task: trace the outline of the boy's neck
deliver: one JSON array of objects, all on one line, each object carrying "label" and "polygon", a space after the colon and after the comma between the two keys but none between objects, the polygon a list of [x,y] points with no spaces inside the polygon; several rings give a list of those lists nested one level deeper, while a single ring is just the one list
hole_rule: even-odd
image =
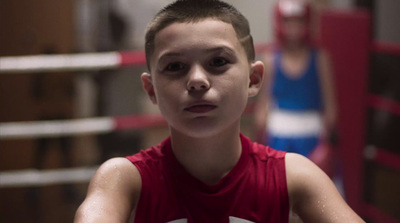
[{"label": "boy's neck", "polygon": [[171,141],[173,153],[178,161],[190,174],[204,183],[211,185],[218,183],[226,174],[228,174],[237,163],[241,155],[242,149],[241,143],[239,135],[240,131],[240,127],[236,128],[232,128],[220,134],[205,138],[193,138],[171,129]]},{"label": "boy's neck", "polygon": [[283,48],[282,51],[285,56],[296,57],[302,57],[306,54],[308,54],[309,50],[305,45],[298,45],[300,46],[296,46],[288,47],[288,46]]},{"label": "boy's neck", "polygon": [[293,53],[297,53],[305,51],[308,48],[307,45],[304,44],[299,42],[288,42],[288,44],[287,42],[285,46],[284,44],[283,50],[287,52]]}]

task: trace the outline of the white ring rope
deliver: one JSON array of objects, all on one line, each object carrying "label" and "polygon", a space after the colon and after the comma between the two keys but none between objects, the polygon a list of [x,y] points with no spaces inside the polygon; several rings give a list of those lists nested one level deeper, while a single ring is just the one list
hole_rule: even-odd
[{"label": "white ring rope", "polygon": [[91,118],[75,120],[51,121],[40,121],[24,122],[4,123],[0,123],[0,139],[16,139],[34,137],[51,137],[71,135],[82,134],[104,133],[114,131],[114,122],[112,118],[107,117],[105,118]]},{"label": "white ring rope", "polygon": [[16,122],[0,123],[0,139],[18,139],[27,138],[50,137],[67,136],[85,134],[93,134],[106,133],[118,130],[129,129],[137,129],[148,128],[156,126],[165,126],[166,122],[162,116],[158,114],[137,114],[132,115],[109,117],[90,118],[70,120],[40,121]]},{"label": "white ring rope", "polygon": [[[117,68],[126,65],[146,65],[146,60],[144,51],[137,50],[137,51],[118,51],[99,53],[89,53],[42,55],[0,57],[0,73],[26,73],[39,72],[62,71],[98,70],[108,68]],[[270,47],[271,44],[257,45],[255,50],[262,51]]]},{"label": "white ring rope", "polygon": [[105,53],[87,53],[77,54],[43,55],[27,56],[5,57],[0,57],[0,73],[15,73],[27,72],[58,71],[85,70],[96,69],[113,68],[118,67],[121,63],[121,54],[117,52],[109,52]]},{"label": "white ring rope", "polygon": [[30,169],[26,170],[10,171],[0,172],[0,188],[13,188],[17,187],[40,186],[44,186],[60,184],[71,183],[85,183],[89,181],[92,177],[98,168],[98,166],[94,166],[92,167],[86,167],[74,168],[51,170],[42,170]]}]

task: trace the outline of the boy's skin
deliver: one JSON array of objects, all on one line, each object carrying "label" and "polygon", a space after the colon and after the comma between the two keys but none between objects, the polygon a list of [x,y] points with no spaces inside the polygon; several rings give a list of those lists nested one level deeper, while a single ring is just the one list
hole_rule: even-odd
[{"label": "boy's skin", "polygon": [[[145,72],[141,77],[144,88],[153,103],[158,105],[169,125],[173,152],[177,159],[190,174],[208,184],[215,184],[233,168],[241,155],[240,130],[240,118],[249,97],[256,95],[261,87],[263,78],[264,66],[262,62],[249,62],[244,50],[231,24],[210,18],[191,23],[174,23],[161,30],[155,37],[155,50],[150,60],[151,75]],[[115,158],[108,161],[101,166],[91,181],[86,199],[77,211],[75,223],[87,222],[127,222],[131,219],[140,195],[141,187],[141,177],[135,166],[125,158]],[[302,156],[288,153],[285,158],[288,189],[291,207],[306,222],[363,222],[345,203],[327,176],[311,162]]]}]

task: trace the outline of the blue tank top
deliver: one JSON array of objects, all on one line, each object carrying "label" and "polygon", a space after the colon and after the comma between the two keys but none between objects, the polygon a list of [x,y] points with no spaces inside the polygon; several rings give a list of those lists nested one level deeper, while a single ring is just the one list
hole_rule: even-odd
[{"label": "blue tank top", "polygon": [[295,111],[316,110],[321,110],[322,106],[320,86],[317,67],[317,52],[311,49],[309,63],[303,73],[299,75],[299,77],[292,78],[285,74],[282,68],[282,52],[280,51],[276,52],[274,56],[274,68],[272,94],[274,99],[275,107],[282,109]]}]

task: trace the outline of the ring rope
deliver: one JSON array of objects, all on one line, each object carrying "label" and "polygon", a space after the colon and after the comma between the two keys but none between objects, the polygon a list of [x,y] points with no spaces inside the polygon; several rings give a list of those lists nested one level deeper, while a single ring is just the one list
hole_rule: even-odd
[{"label": "ring rope", "polygon": [[399,43],[389,42],[375,41],[372,43],[371,50],[371,51],[377,53],[381,53],[395,55],[400,55],[400,45]]},{"label": "ring rope", "polygon": [[12,122],[6,123],[0,123],[0,139],[15,139],[26,138],[49,137],[67,136],[81,134],[95,134],[111,132],[115,130],[132,129],[139,129],[147,127],[163,126],[167,125],[164,119],[161,115],[153,115],[150,114],[146,115],[134,115],[110,117],[90,118],[71,120],[47,121]]},{"label": "ring rope", "polygon": [[[130,129],[141,129],[146,127],[165,126],[166,123],[162,116],[158,114],[144,114],[140,115],[133,115],[109,117],[90,118],[71,120],[47,121],[12,122],[4,123],[0,123],[0,139],[14,139],[23,138],[46,137],[67,136],[65,135],[107,133],[115,130]],[[400,115],[400,104],[396,101],[384,98],[374,94],[370,94],[368,98],[368,106],[378,109],[390,112],[396,115]],[[252,113],[254,109],[254,103],[249,102],[248,106],[246,108],[245,113]]]},{"label": "ring rope", "polygon": [[74,168],[51,170],[42,170],[32,169],[12,171],[8,171],[0,172],[0,188],[9,188],[35,186],[44,186],[60,184],[71,183],[85,183],[89,181],[92,177],[98,168],[98,166],[94,166],[90,167],[86,167]]},{"label": "ring rope", "polygon": [[[144,51],[136,50],[138,51],[130,51],[95,53],[62,54],[56,55],[43,55],[21,56],[0,57],[0,73],[25,73],[40,72],[63,71],[99,70],[101,69],[116,68],[121,66],[138,65],[146,65],[146,60]],[[259,53],[265,51],[270,48],[273,44],[261,44],[256,46],[256,52]]]},{"label": "ring rope", "polygon": [[[93,166],[95,167],[73,168],[53,170],[40,170],[32,169],[13,171],[6,171],[0,172],[0,188],[15,187],[40,186],[53,185],[57,184],[72,183],[84,183],[89,181],[99,166]],[[384,150],[373,146],[368,146],[365,151],[365,155],[367,159],[376,161],[380,163],[391,167],[400,170],[400,157]]]},{"label": "ring rope", "polygon": [[397,220],[393,217],[385,213],[385,211],[383,211],[371,204],[364,202],[363,201],[362,206],[363,215],[368,217],[368,219],[372,220],[375,222],[395,223],[398,223],[398,220]]},{"label": "ring rope", "polygon": [[392,113],[392,114],[400,116],[400,103],[394,100],[386,98],[383,97],[375,94],[369,94],[368,97],[367,101],[367,105],[370,107]]},{"label": "ring rope", "polygon": [[[0,73],[24,73],[39,72],[62,71],[101,70],[99,69],[117,68],[121,66],[136,65],[142,65],[146,64],[146,60],[144,51],[137,50],[139,51],[124,51],[116,52],[118,51],[99,53],[88,53],[70,54],[48,55],[16,56],[4,57],[0,57]],[[400,55],[400,44],[396,43],[374,41],[370,47],[372,52],[392,54],[395,55]],[[259,44],[255,46],[256,53],[264,52],[272,48],[275,44]]]},{"label": "ring rope", "polygon": [[142,51],[126,51],[122,52],[91,53],[71,54],[47,55],[20,56],[10,57],[0,57],[0,73],[24,73],[39,72],[62,71],[72,71],[95,70],[111,68],[115,68],[128,65],[142,65],[146,63],[144,52]]},{"label": "ring rope", "polygon": [[365,158],[367,159],[392,168],[400,171],[400,156],[385,149],[381,148],[379,148],[373,145],[370,145],[365,148],[364,153]]}]

